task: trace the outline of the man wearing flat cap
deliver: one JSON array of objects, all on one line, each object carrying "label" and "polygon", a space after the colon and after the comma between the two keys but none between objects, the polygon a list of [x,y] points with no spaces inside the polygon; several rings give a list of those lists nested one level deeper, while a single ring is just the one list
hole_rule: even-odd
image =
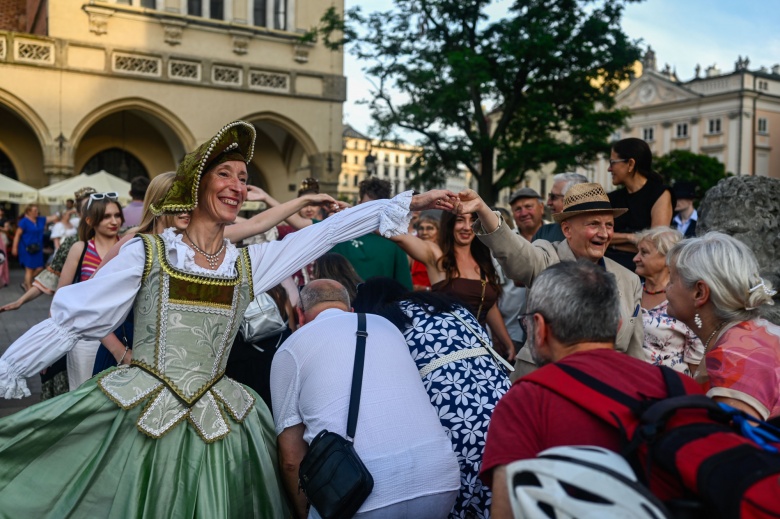
[{"label": "man wearing flat cap", "polygon": [[509,204],[512,211],[513,217],[519,231],[520,235],[530,242],[543,223],[544,203],[540,195],[533,189],[529,187],[524,187],[513,192],[509,200]]},{"label": "man wearing flat cap", "polygon": [[474,232],[483,243],[488,246],[508,277],[531,287],[536,276],[550,265],[563,261],[588,260],[604,268],[616,277],[620,295],[621,325],[616,338],[616,349],[639,359],[645,358],[642,346],[643,338],[643,325],[640,313],[641,285],[638,276],[604,256],[613,234],[614,217],[624,213],[627,209],[613,209],[601,185],[596,183],[585,183],[572,186],[566,194],[562,211],[553,215],[554,220],[560,224],[566,241],[551,243],[542,239],[530,243],[512,232],[497,212],[493,212],[473,190],[467,190],[459,194],[461,202],[459,213],[476,212],[479,219],[474,223]]}]

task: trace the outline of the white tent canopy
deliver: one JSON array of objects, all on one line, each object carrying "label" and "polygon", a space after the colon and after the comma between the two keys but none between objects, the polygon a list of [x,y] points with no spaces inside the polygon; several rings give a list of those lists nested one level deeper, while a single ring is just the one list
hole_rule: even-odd
[{"label": "white tent canopy", "polygon": [[48,186],[39,190],[39,202],[43,204],[56,205],[61,205],[65,204],[66,200],[74,198],[74,192],[84,187],[92,187],[99,193],[114,192],[118,193],[119,200],[123,206],[129,203],[132,200],[129,194],[131,187],[130,183],[105,171],[101,171],[90,175],[83,173],[79,175]]},{"label": "white tent canopy", "polygon": [[28,186],[18,181],[0,174],[0,202],[9,202],[19,204],[35,203],[38,199],[38,190]]}]

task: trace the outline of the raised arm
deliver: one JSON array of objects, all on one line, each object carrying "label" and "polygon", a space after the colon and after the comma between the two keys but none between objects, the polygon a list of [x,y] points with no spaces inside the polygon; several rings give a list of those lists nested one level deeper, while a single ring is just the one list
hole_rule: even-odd
[{"label": "raised arm", "polygon": [[[327,194],[308,194],[280,204],[274,200],[275,204],[272,207],[269,201],[273,199],[267,194],[265,200],[271,207],[249,219],[226,227],[224,235],[232,242],[237,242],[246,238],[265,232],[285,220],[300,220],[299,224],[309,222],[295,228],[301,228],[311,224],[311,220],[303,219],[296,213],[308,205],[315,205],[332,204],[337,207],[337,201]],[[250,186],[257,190],[255,186]]]},{"label": "raised arm", "polygon": [[407,232],[410,210],[424,209],[434,207],[450,210],[455,207],[455,195],[449,191],[438,190],[420,195],[412,196],[412,192],[408,191],[388,200],[378,200],[364,203],[336,214],[317,224],[288,235],[282,241],[248,246],[252,264],[255,293],[259,294],[276,285],[285,278],[330,250],[334,245],[377,230],[387,238]]}]

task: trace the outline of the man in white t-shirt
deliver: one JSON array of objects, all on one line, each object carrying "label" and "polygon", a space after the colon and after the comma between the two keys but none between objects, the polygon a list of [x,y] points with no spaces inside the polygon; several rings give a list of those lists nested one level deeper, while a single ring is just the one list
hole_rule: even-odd
[{"label": "man in white t-shirt", "polygon": [[[354,448],[374,478],[374,489],[359,510],[356,517],[385,518],[408,517],[446,518],[454,504],[460,484],[460,471],[452,446],[427,395],[402,334],[386,319],[368,313],[365,363]],[[285,341],[274,357],[271,373],[271,394],[283,481],[294,506],[295,517],[306,517],[307,501],[297,484],[299,466],[313,438],[324,429],[346,436],[347,418],[356,345],[357,315],[352,312],[346,289],[336,281],[322,279],[310,282],[301,292],[297,313],[303,326]],[[308,517],[318,518],[316,511],[311,509]]]}]

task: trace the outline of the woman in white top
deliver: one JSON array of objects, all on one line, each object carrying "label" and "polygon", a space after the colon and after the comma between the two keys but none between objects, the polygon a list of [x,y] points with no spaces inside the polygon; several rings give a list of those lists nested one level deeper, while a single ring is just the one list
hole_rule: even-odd
[{"label": "woman in white top", "polygon": [[[77,390],[36,405],[0,421],[0,457],[5,461],[0,480],[0,497],[4,514],[17,517],[286,517],[287,511],[277,473],[274,429],[269,410],[251,390],[223,376],[225,363],[242,314],[250,300],[331,248],[336,243],[376,230],[388,236],[406,231],[409,211],[435,205],[452,210],[455,194],[440,190],[413,197],[411,192],[344,211],[277,242],[250,246],[240,251],[224,237],[224,228],[233,222],[246,196],[247,165],[253,154],[255,130],[251,124],[237,120],[183,159],[168,195],[153,211],[159,215],[191,211],[191,222],[184,233],[168,229],[158,236],[141,235],[128,244],[90,280],[58,290],[52,303],[51,318],[27,331],[0,359],[0,395],[8,398],[29,395],[25,379],[71,348],[81,338],[100,339],[116,328],[135,304],[134,350],[131,366],[116,367],[86,382]],[[35,481],[35,496],[29,493],[31,481]]]}]

